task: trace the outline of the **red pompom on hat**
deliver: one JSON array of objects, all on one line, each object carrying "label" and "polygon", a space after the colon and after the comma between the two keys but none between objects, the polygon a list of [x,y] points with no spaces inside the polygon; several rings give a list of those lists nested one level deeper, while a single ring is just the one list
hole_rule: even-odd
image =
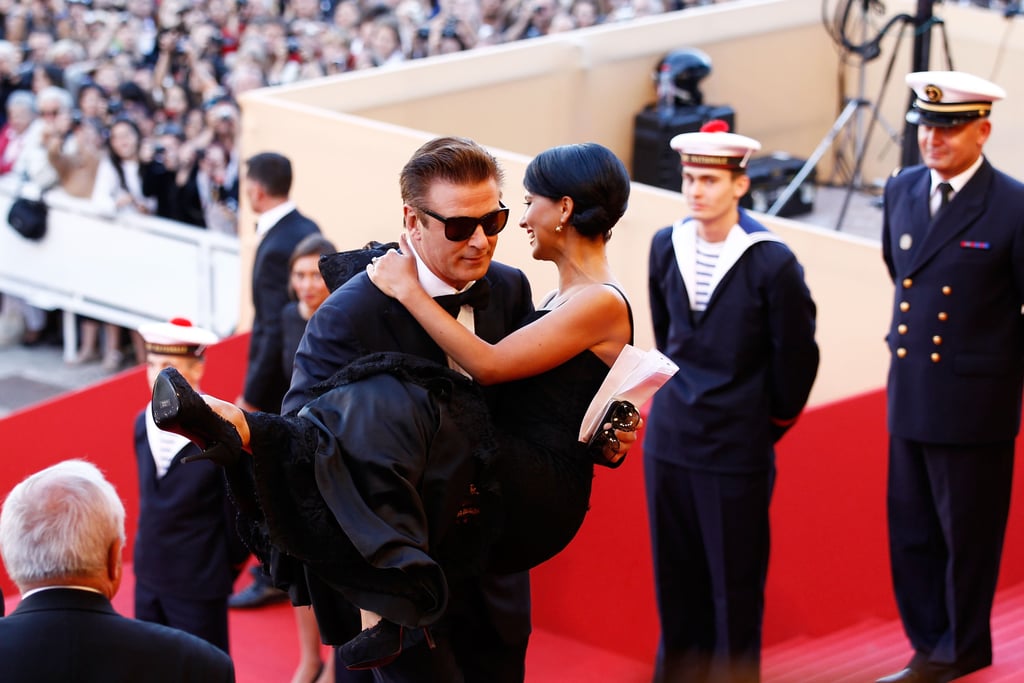
[{"label": "red pompom on hat", "polygon": [[140,326],[138,330],[144,340],[147,352],[162,355],[168,355],[202,357],[210,345],[217,343],[218,339],[217,335],[211,331],[195,326],[190,320],[183,318],[174,318],[165,323],[150,323]]},{"label": "red pompom on hat", "polygon": [[700,129],[700,132],[711,133],[729,133],[729,123],[720,119],[712,119],[703,124]]}]

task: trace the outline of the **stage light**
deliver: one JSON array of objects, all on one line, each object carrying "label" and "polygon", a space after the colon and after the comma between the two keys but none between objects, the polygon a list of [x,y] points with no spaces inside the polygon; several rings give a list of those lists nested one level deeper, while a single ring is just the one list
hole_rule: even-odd
[{"label": "stage light", "polygon": [[699,106],[703,104],[703,96],[699,88],[699,83],[711,73],[712,65],[710,57],[701,50],[694,48],[686,48],[672,51],[666,54],[658,64],[653,75],[656,85],[660,80],[665,64],[670,75],[674,91],[674,105],[678,107]]}]

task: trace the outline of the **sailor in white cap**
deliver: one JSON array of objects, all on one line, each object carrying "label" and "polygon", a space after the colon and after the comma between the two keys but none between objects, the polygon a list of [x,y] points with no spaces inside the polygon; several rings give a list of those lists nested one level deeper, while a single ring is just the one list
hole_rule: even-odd
[{"label": "sailor in white cap", "polygon": [[644,455],[659,613],[662,627],[655,681],[702,680],[712,670],[721,672],[723,680],[759,680],[764,581],[768,567],[770,498],[774,476],[774,443],[794,423],[804,407],[818,367],[818,350],[814,338],[816,310],[798,262],[787,246],[738,205],[751,183],[745,171],[752,154],[761,148],[756,140],[729,132],[719,120],[697,132],[677,135],[670,144],[680,155],[688,217],[657,232],[652,241],[649,266],[650,305],[657,346],[681,368],[654,400],[645,429]]},{"label": "sailor in white cap", "polygon": [[1020,351],[1024,346],[1024,185],[992,167],[982,153],[993,127],[989,119],[994,103],[1007,96],[1002,87],[971,74],[946,71],[911,72],[905,79],[916,95],[906,121],[917,125],[922,164],[904,170],[890,179],[884,193],[883,256],[896,287],[888,339],[891,355],[887,392],[889,439],[888,518],[891,570],[902,623],[914,652],[905,669],[879,681],[948,681],[989,665],[992,660],[990,620],[1009,508],[1015,439],[1019,429],[1024,369]]},{"label": "sailor in white cap", "polygon": [[[134,441],[139,481],[139,519],[134,547],[135,617],[187,631],[228,652],[228,615],[227,600],[240,567],[248,556],[236,532],[234,508],[227,496],[220,468],[208,462],[182,463],[183,458],[201,452],[188,439],[156,428],[149,405],[136,417]],[[206,350],[219,340],[215,333],[192,325],[188,320],[178,318],[171,321],[141,325],[138,330],[145,343],[149,390],[161,368],[174,367],[197,389],[204,374]]]}]

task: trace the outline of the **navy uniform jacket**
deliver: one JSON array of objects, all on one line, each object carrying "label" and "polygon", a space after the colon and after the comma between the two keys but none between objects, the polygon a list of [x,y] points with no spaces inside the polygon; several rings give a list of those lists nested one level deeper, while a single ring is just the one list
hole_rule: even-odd
[{"label": "navy uniform jacket", "polygon": [[295,209],[284,216],[263,236],[255,255],[252,279],[252,299],[255,311],[250,340],[248,365],[243,394],[246,401],[264,411],[279,412],[284,394],[288,389],[290,377],[286,376],[281,367],[281,345],[280,312],[288,302],[289,262],[296,245],[304,238],[320,231],[314,222]]},{"label": "navy uniform jacket", "polygon": [[117,613],[107,598],[99,593],[69,588],[43,590],[25,598],[10,615],[0,620],[0,660],[3,664],[2,680],[6,683],[37,683],[41,681],[72,681],[83,683],[228,683],[235,681],[233,664],[227,654],[199,638],[169,627],[127,618]]},{"label": "navy uniform jacket", "polygon": [[1019,430],[1024,369],[1024,319],[1020,313],[1024,297],[1024,185],[993,168],[986,160],[950,204],[931,221],[928,203],[931,176],[923,165],[908,169],[887,182],[882,242],[884,259],[896,286],[891,327],[887,339],[892,355],[888,384],[889,431],[895,436],[922,442],[964,444],[1012,440]]},{"label": "navy uniform jacket", "polygon": [[707,471],[729,473],[767,471],[772,465],[774,442],[803,409],[816,375],[819,356],[814,338],[816,307],[804,282],[802,269],[791,250],[741,209],[739,224],[742,232],[732,229],[720,260],[720,266],[736,259],[716,286],[702,315],[691,310],[690,294],[681,272],[672,233],[679,230],[679,245],[687,245],[683,263],[692,263],[693,225],[684,221],[657,231],[652,241],[649,268],[650,306],[657,348],[679,365],[679,370],[656,395],[646,422],[644,451],[648,456]]},{"label": "navy uniform jacket", "polygon": [[238,567],[245,561],[247,554],[236,530],[234,507],[228,497],[221,467],[205,460],[184,464],[181,459],[190,454],[198,454],[199,448],[190,442],[175,457],[165,475],[159,480],[146,433],[145,412],[139,414],[135,426],[135,449],[139,479],[140,507],[133,563],[137,581],[166,596],[196,599],[222,598],[231,594]]},{"label": "navy uniform jacket", "polygon": [[[313,387],[356,358],[375,352],[394,351],[407,353],[446,364],[446,355],[400,303],[382,293],[369,279],[365,272],[360,272],[330,295],[311,317],[295,357],[292,384],[282,406],[282,414],[297,411],[315,396]],[[533,308],[529,282],[521,271],[493,261],[484,278],[491,284],[490,304],[484,309],[476,309],[474,321],[476,335],[493,344],[516,329]],[[487,576],[480,579],[485,602],[494,625],[506,643],[526,639],[530,632],[530,599],[528,574],[524,572],[497,577]]]}]

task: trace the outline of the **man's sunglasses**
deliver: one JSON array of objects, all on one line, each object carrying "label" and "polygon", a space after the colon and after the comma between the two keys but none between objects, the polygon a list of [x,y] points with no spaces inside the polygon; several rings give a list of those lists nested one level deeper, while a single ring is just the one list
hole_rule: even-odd
[{"label": "man's sunglasses", "polygon": [[444,217],[426,208],[419,208],[420,211],[444,224],[445,236],[448,240],[458,242],[468,240],[475,232],[478,225],[482,227],[486,236],[494,236],[501,232],[508,222],[509,210],[503,203],[499,202],[500,209],[486,214],[480,217],[469,217],[465,216],[451,217]]}]

